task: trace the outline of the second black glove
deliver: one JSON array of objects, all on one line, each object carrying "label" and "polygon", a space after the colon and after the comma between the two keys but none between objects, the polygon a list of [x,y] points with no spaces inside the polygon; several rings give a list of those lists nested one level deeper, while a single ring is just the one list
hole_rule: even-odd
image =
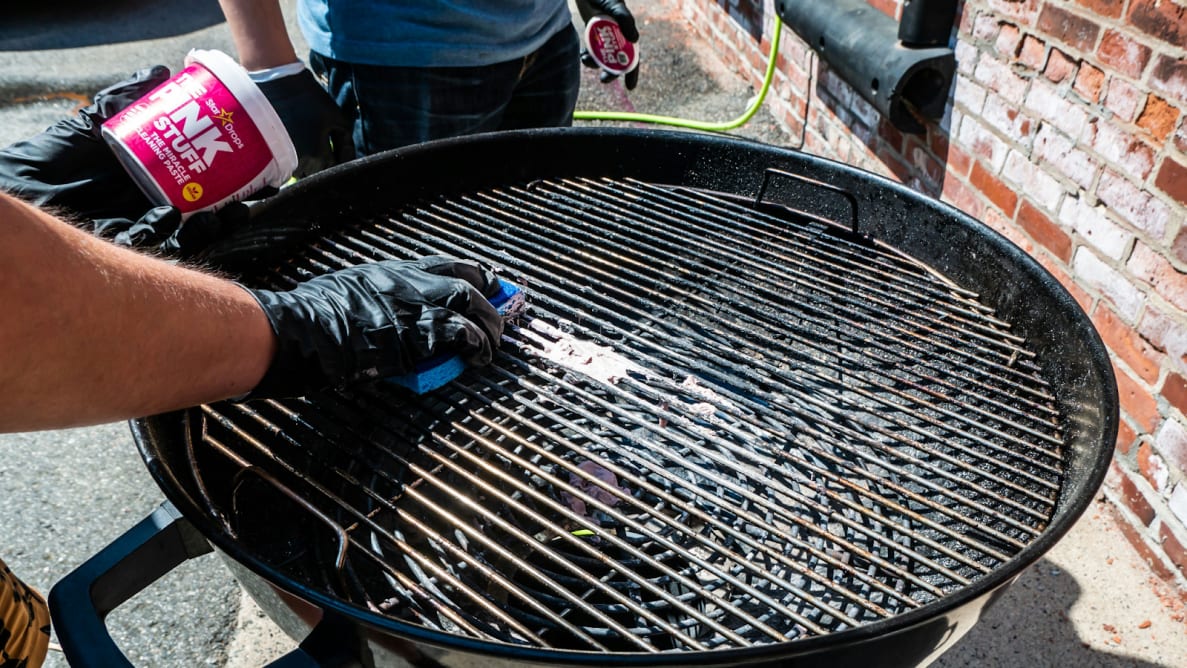
[{"label": "second black glove", "polygon": [[276,111],[292,140],[298,156],[298,165],[293,175],[302,178],[355,157],[355,148],[352,138],[352,126],[334,101],[306,68],[299,73],[256,84]]}]

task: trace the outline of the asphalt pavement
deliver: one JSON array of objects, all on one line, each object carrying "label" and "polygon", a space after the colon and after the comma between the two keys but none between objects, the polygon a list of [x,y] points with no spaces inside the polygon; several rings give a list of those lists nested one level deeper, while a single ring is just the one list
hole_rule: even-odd
[{"label": "asphalt pavement", "polygon": [[[1187,667],[1187,628],[1181,596],[1157,582],[1119,532],[1109,505],[1098,501],[1057,547],[1024,573],[965,639],[934,665],[947,667],[974,666]],[[51,3],[10,3],[0,24],[0,145],[31,135],[86,101],[94,91],[144,66],[160,63],[178,69],[189,48],[232,50],[216,1],[148,0],[96,3],[71,0]],[[22,577],[43,591],[149,513],[164,499],[136,451],[127,426],[121,423],[88,428],[0,436],[0,494],[5,532],[0,554]],[[218,557],[206,556],[188,562],[115,611],[107,620],[113,636],[135,666],[256,666],[278,657],[294,645],[246,599]],[[591,74],[584,78],[581,109],[627,109],[707,120],[727,120],[741,114],[754,92],[683,25],[668,0],[633,3],[646,41],[640,87],[628,95],[618,83],[603,87]],[[800,144],[762,111],[734,134],[786,147]],[[47,666],[65,666],[62,655],[51,652]]]}]

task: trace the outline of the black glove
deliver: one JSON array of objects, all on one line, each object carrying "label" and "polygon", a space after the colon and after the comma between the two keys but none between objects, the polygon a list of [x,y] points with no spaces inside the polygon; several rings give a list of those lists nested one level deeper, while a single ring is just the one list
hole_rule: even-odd
[{"label": "black glove", "polygon": [[129,78],[102,90],[95,95],[93,104],[81,110],[74,116],[58,121],[41,133],[0,150],[0,189],[38,205],[58,208],[74,216],[90,220],[120,218],[136,220],[153,205],[127,173],[100,134],[102,123],[168,79],[171,71],[163,65],[139,70]]},{"label": "black glove", "polygon": [[485,297],[496,294],[500,285],[492,272],[473,263],[433,255],[413,262],[390,261],[356,266],[311,279],[287,291],[250,290],[267,315],[278,342],[277,354],[259,385],[241,400],[300,396],[329,387],[410,373],[418,362],[444,354],[460,354],[469,364],[489,364],[502,333],[503,319]]},{"label": "black glove", "polygon": [[278,114],[294,144],[298,157],[298,165],[293,176],[301,178],[356,157],[351,124],[329,94],[317,81],[309,70],[305,69],[299,73],[257,84]]},{"label": "black glove", "polygon": [[191,259],[201,254],[215,242],[246,226],[250,212],[245,204],[236,202],[226,205],[215,212],[205,211],[196,212],[183,222],[180,210],[173,206],[165,205],[154,207],[135,221],[124,218],[98,219],[94,221],[94,231],[97,235],[106,237],[118,245],[140,249],[150,249],[161,255],[183,259]]},{"label": "black glove", "polygon": [[[576,0],[576,4],[583,21],[587,22],[593,17],[599,15],[606,15],[613,19],[618,25],[628,42],[637,43],[640,37],[634,17],[622,0]],[[637,85],[640,66],[636,67],[624,76],[624,85],[629,90],[633,90]],[[596,61],[591,57],[583,45],[581,56],[581,61],[586,67],[600,68]],[[601,83],[607,83],[617,78],[615,74],[602,70],[600,76]]]}]

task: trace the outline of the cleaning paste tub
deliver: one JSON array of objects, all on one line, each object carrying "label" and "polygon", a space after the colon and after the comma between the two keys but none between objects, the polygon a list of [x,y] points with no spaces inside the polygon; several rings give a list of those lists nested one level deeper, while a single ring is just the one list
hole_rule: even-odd
[{"label": "cleaning paste tub", "polygon": [[154,204],[176,206],[184,217],[201,210],[212,210],[243,199],[268,186],[279,187],[287,181],[297,164],[297,154],[279,116],[243,68],[224,52],[196,49],[188,54],[182,71],[104,123],[101,132],[131,176]]}]

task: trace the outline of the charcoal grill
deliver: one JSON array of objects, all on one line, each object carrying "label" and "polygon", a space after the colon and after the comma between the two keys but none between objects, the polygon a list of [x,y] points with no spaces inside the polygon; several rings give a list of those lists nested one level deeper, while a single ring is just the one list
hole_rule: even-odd
[{"label": "charcoal grill", "polygon": [[[317,274],[363,262],[443,254],[480,259],[527,290],[528,311],[510,323],[495,361],[422,398],[384,382],[292,400],[210,405],[132,423],[144,460],[172,503],[123,540],[127,554],[169,539],[174,562],[215,547],[273,619],[306,644],[289,658],[329,663],[338,652],[368,664],[427,665],[869,665],[915,665],[935,657],[965,633],[986,605],[1072,525],[1101,483],[1116,432],[1116,393],[1107,354],[1083,313],[1052,277],[1016,248],[968,216],[880,177],[806,155],[734,139],[655,131],[572,129],[507,133],[446,141],[362,160],[303,182],[270,201],[254,219],[272,232],[218,255],[250,284],[281,290]],[[85,566],[54,590],[55,622],[79,628],[90,648],[111,646],[96,619],[131,593],[94,586],[123,579]],[[168,567],[107,554],[105,564],[137,562],[138,581]]]}]

